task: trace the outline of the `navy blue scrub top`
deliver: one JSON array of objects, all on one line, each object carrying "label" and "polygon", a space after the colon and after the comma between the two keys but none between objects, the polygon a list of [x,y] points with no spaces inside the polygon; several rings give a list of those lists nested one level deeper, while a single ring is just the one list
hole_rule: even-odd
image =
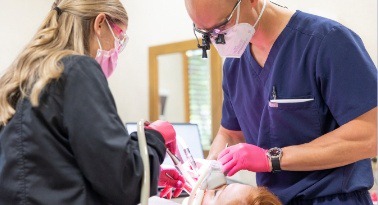
[{"label": "navy blue scrub top", "polygon": [[[352,31],[337,22],[328,19],[297,11],[274,44],[263,68],[256,61],[250,52],[249,45],[240,59],[234,58],[226,59],[224,66],[224,77],[223,82],[224,98],[221,124],[228,130],[242,130],[247,143],[253,144],[266,149],[274,147],[283,147],[307,143],[331,131],[363,114],[377,106],[377,72],[376,67],[369,56],[360,37]],[[308,199],[372,188],[373,178],[370,159],[365,159],[349,165],[333,169],[303,172],[285,171],[274,173],[257,173],[257,185],[266,186],[277,195],[283,203],[287,203],[294,198]],[[306,99],[306,102],[288,103],[268,103],[274,98],[279,100],[288,99]]]}]

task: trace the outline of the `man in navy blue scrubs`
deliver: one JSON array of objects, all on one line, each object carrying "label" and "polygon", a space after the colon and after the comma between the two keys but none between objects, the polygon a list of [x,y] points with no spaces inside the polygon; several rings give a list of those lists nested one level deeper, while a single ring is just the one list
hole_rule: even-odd
[{"label": "man in navy blue scrubs", "polygon": [[[266,0],[186,0],[186,7],[189,15],[193,21],[195,33],[203,37],[201,48],[206,51],[211,41],[221,56],[225,57],[223,86],[224,96],[221,125],[210,150],[209,158],[219,160],[223,165],[223,171],[229,176],[240,170],[249,170],[257,173],[257,182],[259,186],[265,186],[279,197],[284,204],[303,204],[342,205],[372,204],[368,191],[373,186],[373,177],[370,158],[377,154],[377,70],[358,35],[341,24],[331,20],[299,11],[292,11]],[[230,146],[225,149],[226,143]]]}]

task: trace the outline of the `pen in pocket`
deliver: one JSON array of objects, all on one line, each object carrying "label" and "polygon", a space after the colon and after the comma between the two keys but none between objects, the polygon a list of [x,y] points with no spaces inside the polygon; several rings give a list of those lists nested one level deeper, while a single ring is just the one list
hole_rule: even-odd
[{"label": "pen in pocket", "polygon": [[277,99],[277,95],[276,88],[274,85],[272,88],[272,99],[275,100]]}]

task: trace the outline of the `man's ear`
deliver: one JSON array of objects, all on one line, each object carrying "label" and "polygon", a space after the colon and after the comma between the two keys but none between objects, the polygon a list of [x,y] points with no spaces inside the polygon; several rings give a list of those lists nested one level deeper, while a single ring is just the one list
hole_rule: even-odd
[{"label": "man's ear", "polygon": [[98,36],[101,36],[102,27],[106,24],[106,15],[104,13],[100,13],[95,19],[93,26],[94,33]]}]

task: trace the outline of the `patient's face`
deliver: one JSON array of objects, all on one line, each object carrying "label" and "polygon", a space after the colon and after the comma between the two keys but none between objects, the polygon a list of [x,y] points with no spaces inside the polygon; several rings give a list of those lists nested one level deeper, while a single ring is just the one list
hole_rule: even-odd
[{"label": "patient's face", "polygon": [[237,183],[233,183],[235,184],[225,185],[223,186],[218,189],[214,190],[206,190],[202,203],[202,205],[211,205],[226,204],[230,204],[234,199],[242,197],[245,197],[245,194],[249,192],[251,190],[251,186]]}]

